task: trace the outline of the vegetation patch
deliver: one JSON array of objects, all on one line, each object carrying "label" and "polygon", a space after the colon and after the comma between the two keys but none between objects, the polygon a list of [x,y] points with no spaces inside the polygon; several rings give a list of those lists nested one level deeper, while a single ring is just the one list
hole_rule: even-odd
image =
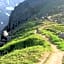
[{"label": "vegetation patch", "polygon": [[15,40],[12,41],[0,48],[0,53],[1,55],[6,54],[9,52],[13,51],[13,50],[25,48],[27,47],[40,45],[43,47],[50,47],[50,45],[46,40],[42,38],[43,37],[38,34],[34,34],[36,35],[32,35],[23,39]]},{"label": "vegetation patch", "polygon": [[45,48],[42,46],[38,45],[38,46],[29,47],[24,49],[18,50],[16,50],[12,52],[9,54],[5,55],[0,58],[0,64],[4,64],[2,63],[9,64],[9,63],[12,64],[33,64],[39,62],[39,57],[40,59],[42,54],[42,56],[46,53],[44,52],[48,52],[49,54],[50,49],[49,48]]},{"label": "vegetation patch", "polygon": [[46,35],[50,40],[53,44],[57,45],[58,48],[62,50],[64,50],[64,40],[58,37],[59,36],[50,31],[44,30],[42,30],[41,33]]}]

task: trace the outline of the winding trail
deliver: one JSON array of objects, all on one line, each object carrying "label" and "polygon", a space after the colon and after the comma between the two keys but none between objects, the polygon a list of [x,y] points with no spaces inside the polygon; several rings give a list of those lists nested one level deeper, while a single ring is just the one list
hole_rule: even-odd
[{"label": "winding trail", "polygon": [[48,38],[44,35],[41,34],[37,32],[39,34],[43,37],[42,38],[46,39],[48,42],[49,40],[49,42],[53,50],[53,51],[49,58],[45,60],[47,62],[43,63],[42,62],[43,60],[41,58],[41,62],[38,64],[62,64],[62,60],[64,55],[64,52],[59,50],[60,49],[57,49],[56,45],[55,45],[51,43],[50,43],[49,38]]},{"label": "winding trail", "polygon": [[45,64],[62,64],[62,61],[64,54],[63,52],[57,49],[55,45],[51,44],[51,48],[52,47],[54,51],[52,53],[50,57]]}]

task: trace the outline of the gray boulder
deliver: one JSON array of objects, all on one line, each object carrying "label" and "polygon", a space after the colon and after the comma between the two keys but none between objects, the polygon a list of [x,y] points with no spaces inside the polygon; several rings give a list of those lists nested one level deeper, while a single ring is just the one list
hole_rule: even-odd
[{"label": "gray boulder", "polygon": [[64,39],[64,32],[60,32],[62,33],[59,33],[59,37]]}]

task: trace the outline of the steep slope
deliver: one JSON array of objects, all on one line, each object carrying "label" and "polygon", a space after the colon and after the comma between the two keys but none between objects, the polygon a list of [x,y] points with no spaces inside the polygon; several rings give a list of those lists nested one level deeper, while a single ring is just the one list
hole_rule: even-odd
[{"label": "steep slope", "polygon": [[64,5],[64,0],[36,0],[38,1],[34,0],[27,0],[22,3],[20,3],[17,7],[16,6],[14,11],[12,11],[9,21],[9,29],[13,29],[13,26],[16,27],[20,24],[25,22],[26,21],[31,18],[41,17],[44,16],[44,17],[50,15],[56,14],[62,12],[63,12],[64,8],[63,9]]},{"label": "steep slope", "polygon": [[[55,58],[58,58],[58,56],[60,57],[59,61],[62,62],[61,60],[62,58],[62,53],[58,52],[61,50],[64,50],[64,45],[63,47],[64,43],[64,39],[58,37],[57,31],[59,31],[59,32],[63,30],[63,29],[60,28],[63,27],[64,27],[64,25],[55,23],[56,22],[51,22],[47,20],[41,20],[41,19],[37,21],[32,21],[32,20],[25,23],[20,26],[20,29],[17,29],[19,30],[13,33],[14,39],[13,39],[9,42],[7,42],[4,46],[0,47],[0,62],[1,64],[3,63],[8,64],[6,63],[16,64],[20,63],[18,64],[26,64],[24,63],[30,64],[34,64],[32,63],[39,64],[41,63],[46,64],[44,63],[50,64],[50,60],[55,63],[55,62],[57,63],[58,61],[59,60]],[[56,27],[60,26],[59,30],[58,28],[56,28],[52,29],[54,25]],[[55,44],[57,47],[51,46],[51,45]],[[56,49],[58,46],[59,50],[57,49]],[[38,31],[37,29],[38,27]],[[36,33],[35,31],[36,29]],[[56,59],[56,61],[54,60]],[[41,22],[38,22],[39,21]]]},{"label": "steep slope", "polygon": [[[0,29],[1,27],[0,31],[7,25],[9,21],[9,17],[11,13],[12,10],[14,10],[14,7],[18,5],[20,3],[24,1],[25,0],[18,0],[20,1],[16,0],[0,0]],[[1,22],[3,22],[3,25],[1,25]]]},{"label": "steep slope", "polygon": [[41,60],[38,59],[41,58],[42,55],[43,59],[47,57],[44,57],[47,55],[48,58],[48,54],[49,56],[52,49],[49,43],[49,42],[42,38],[43,37],[38,34],[33,32],[35,32],[35,28],[36,28],[40,25],[39,22],[35,21],[31,22],[33,21],[27,21],[25,24],[20,26],[21,29],[20,29],[15,33],[12,35],[15,36],[14,39],[13,39],[9,42],[7,42],[4,46],[0,47],[0,60],[1,60],[0,64],[5,63],[6,64],[10,63],[13,64],[17,64],[15,63],[20,64],[26,64],[24,63],[30,64],[37,63]]},{"label": "steep slope", "polygon": [[[9,42],[7,42],[4,46],[0,47],[0,62],[1,64],[3,63],[8,64],[6,63],[17,64],[15,63],[19,64],[23,64],[28,63],[26,64],[31,64],[35,63],[36,64],[40,64],[42,60],[42,62],[44,62],[43,64],[47,63],[48,64],[50,63],[50,60],[56,64],[58,61],[58,57],[60,58],[59,61],[62,62],[61,60],[62,58],[62,54],[60,54],[60,51],[59,53],[60,50],[64,51],[64,39],[60,38],[57,33],[62,31],[64,29],[61,29],[61,27],[64,27],[64,25],[55,23],[56,22],[51,22],[47,20],[42,21],[40,20],[36,21],[32,20],[34,21],[30,20],[32,21],[28,21],[20,26],[20,29],[13,34],[14,38]],[[50,46],[54,44],[55,44],[57,47],[56,47],[54,46]],[[53,26],[57,27],[57,28],[53,28]],[[58,50],[58,49],[55,48],[57,48],[58,46],[59,50],[59,52]],[[59,26],[60,28],[58,28]],[[38,27],[38,31],[37,29]],[[35,31],[36,29],[36,33]],[[55,60],[56,58],[56,62]]]}]

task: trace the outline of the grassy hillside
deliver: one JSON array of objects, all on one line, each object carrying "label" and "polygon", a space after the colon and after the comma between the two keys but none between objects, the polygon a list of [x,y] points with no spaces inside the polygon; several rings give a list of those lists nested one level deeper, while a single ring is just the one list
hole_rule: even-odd
[{"label": "grassy hillside", "polygon": [[[0,64],[5,64],[3,63],[8,64],[35,64],[39,62],[40,62],[40,58],[42,57],[43,59],[49,57],[53,50],[53,47],[52,49],[51,44],[55,44],[57,47],[59,49],[63,51],[64,51],[64,39],[60,38],[58,35],[59,32],[64,32],[63,29],[64,25],[53,22],[49,22],[48,20],[43,20],[39,19],[37,20],[30,20],[24,24],[21,25],[21,28],[20,26],[13,31],[13,35],[11,36],[14,36],[11,41],[7,42],[4,46],[0,47]],[[46,55],[47,53],[48,55],[49,56],[45,57]],[[37,30],[38,27],[38,32]],[[36,33],[35,31],[36,29]]]},{"label": "grassy hillside", "polygon": [[49,49],[47,48],[42,47],[44,46],[31,46],[33,47],[24,48],[26,49],[16,50],[14,51],[9,54],[6,55],[1,57],[0,59],[0,63],[3,64],[3,63],[8,64],[8,63],[15,64],[31,64],[39,62],[39,58],[40,58],[42,54],[43,56],[46,52],[47,51],[48,53]]}]

